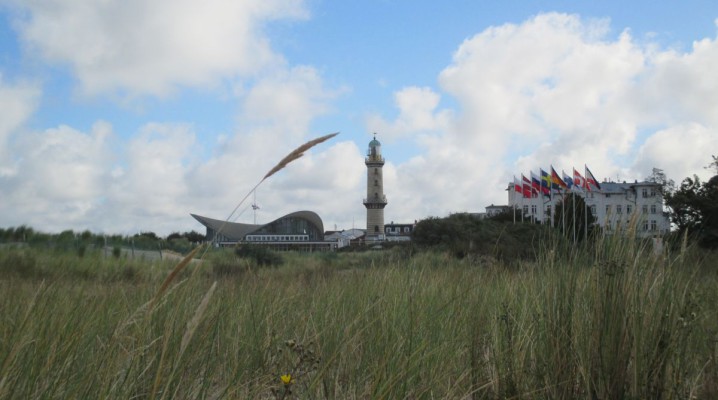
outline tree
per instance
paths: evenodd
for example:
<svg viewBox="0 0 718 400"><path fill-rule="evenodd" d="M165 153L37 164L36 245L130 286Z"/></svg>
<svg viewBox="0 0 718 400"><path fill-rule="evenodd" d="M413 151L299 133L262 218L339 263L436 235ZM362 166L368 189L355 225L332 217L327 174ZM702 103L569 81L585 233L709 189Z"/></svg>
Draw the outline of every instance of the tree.
<svg viewBox="0 0 718 400"><path fill-rule="evenodd" d="M717 249L718 245L718 174L717 174L702 184L697 176L685 178L678 189L671 193L666 194L666 204L669 208L669 214L672 222L677 226L679 233L687 232L698 240L699 244L703 247ZM713 155L713 162L708 166L718 170L718 158Z"/></svg>
<svg viewBox="0 0 718 400"><path fill-rule="evenodd" d="M563 200L557 203L553 220L554 226L558 228L566 237L573 240L580 241L586 238L586 234L592 232L595 222L595 218L588 208L586 203L582 196L575 193L570 193L565 196Z"/></svg>
<svg viewBox="0 0 718 400"><path fill-rule="evenodd" d="M660 184L660 191L663 196L674 191L675 189L675 183L672 179L668 179L663 170L658 168L654 167L650 176L646 178L646 181Z"/></svg>
<svg viewBox="0 0 718 400"><path fill-rule="evenodd" d="M692 178L688 177L684 179L679 188L673 192L665 194L665 202L669 209L669 213L671 221L678 229L680 233L686 230L693 232L697 231L703 221L703 217L701 209L702 185L698 176L694 175Z"/></svg>
<svg viewBox="0 0 718 400"><path fill-rule="evenodd" d="M706 168L707 169L714 169L717 175L718 173L718 156L714 156L716 155L712 156L713 160Z"/></svg>
<svg viewBox="0 0 718 400"><path fill-rule="evenodd" d="M703 212L703 218L702 235L700 239L700 243L703 247L716 249L718 246L718 174L717 174L704 184L704 188L701 208ZM718 164L715 166L718 170ZM714 163L718 163L717 159Z"/></svg>

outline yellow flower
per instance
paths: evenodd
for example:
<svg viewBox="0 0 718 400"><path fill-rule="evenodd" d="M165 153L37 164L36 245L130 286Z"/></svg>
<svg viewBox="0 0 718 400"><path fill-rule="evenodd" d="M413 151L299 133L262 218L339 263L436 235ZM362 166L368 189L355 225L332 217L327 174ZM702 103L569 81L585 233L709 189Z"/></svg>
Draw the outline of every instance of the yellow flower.
<svg viewBox="0 0 718 400"><path fill-rule="evenodd" d="M287 374L285 375L281 375L280 380L286 385L292 384L293 382L293 380L291 374Z"/></svg>

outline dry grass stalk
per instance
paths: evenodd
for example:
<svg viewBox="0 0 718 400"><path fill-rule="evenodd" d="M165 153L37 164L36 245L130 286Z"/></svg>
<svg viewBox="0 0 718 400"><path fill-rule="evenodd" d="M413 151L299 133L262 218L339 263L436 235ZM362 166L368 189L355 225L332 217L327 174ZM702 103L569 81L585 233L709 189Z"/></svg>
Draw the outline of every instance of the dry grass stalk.
<svg viewBox="0 0 718 400"><path fill-rule="evenodd" d="M215 238L219 236L227 223L251 194L258 188L258 186L268 178L284 168L290 163L302 157L306 151L317 145L326 141L339 134L339 132L335 132L309 141L298 147L287 155L266 174L245 196L237 205L219 228L215 234Z"/></svg>
<svg viewBox="0 0 718 400"><path fill-rule="evenodd" d="M173 280L179 273L185 267L191 262L194 257L204 245L204 243L193 250L179 262L167 277L156 294L152 303L153 305L158 300L167 289Z"/></svg>
<svg viewBox="0 0 718 400"><path fill-rule="evenodd" d="M217 281L215 281L211 287L205 295L202 300L195 312L194 316L187 324L186 330L182 338L180 349L180 356L183 354L189 342L193 336L196 329L208 305L209 301L217 286Z"/></svg>
<svg viewBox="0 0 718 400"><path fill-rule="evenodd" d="M286 156L266 174L262 180L263 181L282 169L287 165L293 161L303 156L306 151L310 149L316 145L321 143L339 134L339 131L334 133L330 134L311 140L297 148Z"/></svg>

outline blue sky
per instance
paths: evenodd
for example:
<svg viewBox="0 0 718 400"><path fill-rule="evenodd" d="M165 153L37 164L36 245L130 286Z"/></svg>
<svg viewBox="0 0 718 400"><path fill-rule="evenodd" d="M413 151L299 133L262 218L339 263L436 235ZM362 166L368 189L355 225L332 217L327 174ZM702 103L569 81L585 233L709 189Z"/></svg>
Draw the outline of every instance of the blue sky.
<svg viewBox="0 0 718 400"><path fill-rule="evenodd" d="M448 4L419 1L332 2L322 1L96 1L0 1L0 121L0 226L30 225L43 230L81 229L126 234L148 229L164 234L177 230L201 229L189 212L222 219L274 163L305 140L339 130L342 135L322 145L259 187L257 221L267 221L297 209L316 210L329 228L363 227L365 186L363 155L372 132L377 131L386 159L387 221L408 221L460 211L483 211L485 205L506 203L505 184L515 175L553 166L567 171L588 164L597 176L615 179L643 179L657 166L677 181L690 174L706 176L710 155L718 153L718 82L717 3L710 1L665 2L571 1L459 1ZM251 221L254 217L246 211L238 220Z"/></svg>

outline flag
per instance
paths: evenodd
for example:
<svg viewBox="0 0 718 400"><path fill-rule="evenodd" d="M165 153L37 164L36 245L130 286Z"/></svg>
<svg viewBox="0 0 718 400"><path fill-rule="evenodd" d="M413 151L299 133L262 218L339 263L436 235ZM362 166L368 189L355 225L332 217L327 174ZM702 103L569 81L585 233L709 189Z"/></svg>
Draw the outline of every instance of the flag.
<svg viewBox="0 0 718 400"><path fill-rule="evenodd" d="M522 193L522 187L520 182L514 175L513 179L514 181L514 191L520 193Z"/></svg>
<svg viewBox="0 0 718 400"><path fill-rule="evenodd" d="M531 198L532 196L531 181L522 174L522 183L523 197L526 198Z"/></svg>
<svg viewBox="0 0 718 400"><path fill-rule="evenodd" d="M586 181L584 177L580 175L580 174L574 167L573 172L573 178L574 186L585 190L590 191L590 187L588 186Z"/></svg>
<svg viewBox="0 0 718 400"><path fill-rule="evenodd" d="M550 193L551 181L550 177L547 172L546 172L542 169L540 169L541 183L541 191L544 196L550 197Z"/></svg>
<svg viewBox="0 0 718 400"><path fill-rule="evenodd" d="M551 176L552 188L557 190L562 188L564 189L568 188L566 184L561 178L552 166L551 167Z"/></svg>
<svg viewBox="0 0 718 400"><path fill-rule="evenodd" d="M598 190L601 190L601 187L599 183L591 172L587 166L585 166L585 175L587 186L591 185L595 186Z"/></svg>
<svg viewBox="0 0 718 400"><path fill-rule="evenodd" d="M565 173L566 172L562 170L563 181L564 181L568 189L571 190L573 186L573 179Z"/></svg>
<svg viewBox="0 0 718 400"><path fill-rule="evenodd" d="M531 171L530 174L531 176L532 190L535 196L533 197L537 197L541 190L540 186L541 186L539 177Z"/></svg>

